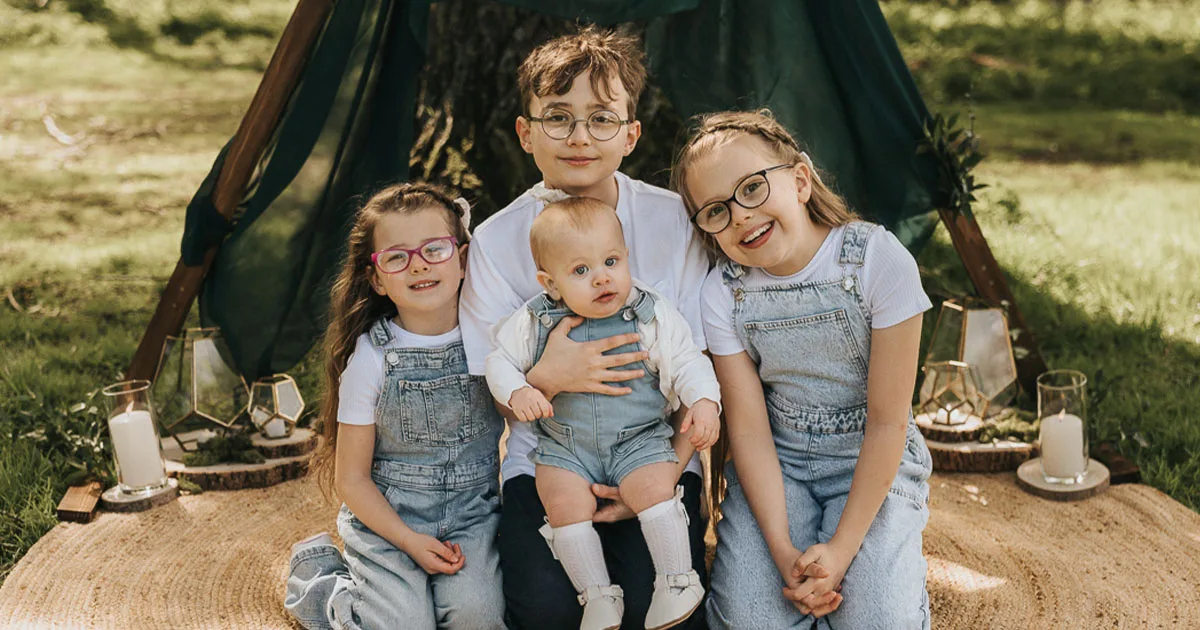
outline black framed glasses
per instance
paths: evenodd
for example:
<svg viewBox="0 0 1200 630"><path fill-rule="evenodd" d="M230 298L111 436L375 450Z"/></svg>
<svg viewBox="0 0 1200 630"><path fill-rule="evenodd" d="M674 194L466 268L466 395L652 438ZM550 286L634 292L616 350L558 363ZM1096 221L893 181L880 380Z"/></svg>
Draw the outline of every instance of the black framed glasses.
<svg viewBox="0 0 1200 630"><path fill-rule="evenodd" d="M458 242L454 236L446 236L428 240L415 249L408 249L397 246L378 251L371 254L371 260L380 272L387 274L393 274L403 272L409 267L414 256L419 256L429 264L439 264L447 261L456 253Z"/></svg>
<svg viewBox="0 0 1200 630"><path fill-rule="evenodd" d="M530 121L539 123L547 136L553 139L560 140L569 138L574 131L578 123L584 122L587 130L593 139L600 141L606 141L615 137L623 125L628 124L631 120L622 119L614 112L607 110L597 110L585 118L575 118L573 114L563 109L554 108L544 112L541 117L527 117Z"/></svg>
<svg viewBox="0 0 1200 630"><path fill-rule="evenodd" d="M711 202L705 205L691 217L692 222L701 230L710 234L717 234L729 226L732 219L732 212L729 204L734 202L746 209L757 208L767 201L770 195L770 185L766 173L795 166L795 164L780 164L751 173L739 180L734 189L734 194L724 200Z"/></svg>

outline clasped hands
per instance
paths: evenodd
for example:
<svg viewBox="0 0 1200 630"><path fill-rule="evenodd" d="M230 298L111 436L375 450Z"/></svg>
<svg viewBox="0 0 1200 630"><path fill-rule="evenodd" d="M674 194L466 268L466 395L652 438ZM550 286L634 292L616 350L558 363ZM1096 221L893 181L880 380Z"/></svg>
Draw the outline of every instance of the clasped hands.
<svg viewBox="0 0 1200 630"><path fill-rule="evenodd" d="M803 552L793 547L778 560L780 572L784 579L783 597L788 600L803 614L822 617L838 609L843 600L841 593L842 581L854 554L847 554L835 545L828 543L814 544Z"/></svg>

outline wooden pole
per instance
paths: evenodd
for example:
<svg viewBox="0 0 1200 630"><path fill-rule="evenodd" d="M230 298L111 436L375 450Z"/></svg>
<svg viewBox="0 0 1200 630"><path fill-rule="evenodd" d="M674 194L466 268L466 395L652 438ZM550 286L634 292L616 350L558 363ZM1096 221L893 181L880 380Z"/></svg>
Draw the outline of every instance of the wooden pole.
<svg viewBox="0 0 1200 630"><path fill-rule="evenodd" d="M227 219L231 219L239 203L299 79L314 44L322 31L334 0L299 0L265 71L258 89L233 139L214 188L213 203L218 212ZM163 344L167 335L178 334L220 246L213 246L206 252L202 265L188 266L179 261L171 276L126 373L126 379L153 379L156 374Z"/></svg>
<svg viewBox="0 0 1200 630"><path fill-rule="evenodd" d="M1024 349L1016 359L1018 380L1027 393L1036 394L1036 378L1048 368L1010 289L999 265L995 259L977 223L959 214L941 208L939 215L947 227L954 246L980 296L993 303L1007 305L1010 330L1015 331L1014 348Z"/></svg>

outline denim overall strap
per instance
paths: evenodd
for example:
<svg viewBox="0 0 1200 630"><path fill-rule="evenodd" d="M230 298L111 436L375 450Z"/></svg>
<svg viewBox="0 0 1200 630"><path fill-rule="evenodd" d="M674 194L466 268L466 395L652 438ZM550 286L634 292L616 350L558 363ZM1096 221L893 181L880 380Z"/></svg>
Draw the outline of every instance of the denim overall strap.
<svg viewBox="0 0 1200 630"><path fill-rule="evenodd" d="M638 294L632 304L625 306L622 310L622 316L626 321L630 321L636 317L640 324L645 325L655 320L655 299L650 293L636 288L632 289Z"/></svg>
<svg viewBox="0 0 1200 630"><path fill-rule="evenodd" d="M372 345L377 348L383 348L395 338L389 329L387 317L378 320L373 324L369 330L369 335Z"/></svg>
<svg viewBox="0 0 1200 630"><path fill-rule="evenodd" d="M856 295L860 310L869 327L871 322L871 316L870 312L861 296L861 289L858 275L864 264L867 244L876 230L881 229L879 225L861 221L854 221L846 226L839 255L839 263L842 268L842 288L848 292L852 292Z"/></svg>

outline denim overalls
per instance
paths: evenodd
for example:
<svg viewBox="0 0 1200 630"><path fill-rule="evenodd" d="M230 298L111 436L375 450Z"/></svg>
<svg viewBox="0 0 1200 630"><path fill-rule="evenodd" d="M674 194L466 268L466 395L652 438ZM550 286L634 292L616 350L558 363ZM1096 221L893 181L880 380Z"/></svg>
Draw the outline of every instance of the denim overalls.
<svg viewBox="0 0 1200 630"><path fill-rule="evenodd" d="M630 471L648 464L678 461L669 441L674 431L667 421L667 402L659 388L659 379L641 360L615 369L645 369L644 377L619 383L632 389L631 393L619 396L590 393L563 392L553 399L554 417L538 420L538 445L529 458L536 464L553 466L573 471L591 482L617 486ZM635 287L633 302L607 318L585 320L567 334L569 338L579 343L638 331L638 326L653 321L655 297ZM540 294L525 305L538 321L538 332L534 361L539 360L545 349L550 331L565 317L575 315L569 308L557 306L546 294ZM639 344L627 344L604 353L615 354L640 350Z"/></svg>
<svg viewBox="0 0 1200 630"><path fill-rule="evenodd" d="M466 562L455 575L428 575L411 557L368 529L343 504L338 516L338 531L345 544L344 559L331 544L318 544L293 552L286 606L307 628L406 628L503 629L504 602L495 539L499 519L498 440L503 426L482 376L469 376L462 342L431 349L387 347L394 340L385 320L380 320L369 331L372 344L383 351L386 377L376 410L376 441L371 476L389 504L413 531L460 545Z"/></svg>
<svg viewBox="0 0 1200 630"><path fill-rule="evenodd" d="M734 295L733 320L738 337L759 369L774 441L782 469L790 533L793 544L801 551L832 538L844 509L864 435L871 318L858 287L867 242L877 225L856 221L845 228L839 256L843 276L831 281L743 287L743 267L729 262L722 267L723 279ZM843 581L844 602L837 611L819 620L818 628L906 630L931 627L925 587L926 563L922 555L922 531L928 518L927 498L932 459L910 415L906 445L896 478ZM781 596L782 581L731 463L726 467L727 493L723 503L707 618L712 628L810 628L814 622Z"/></svg>

